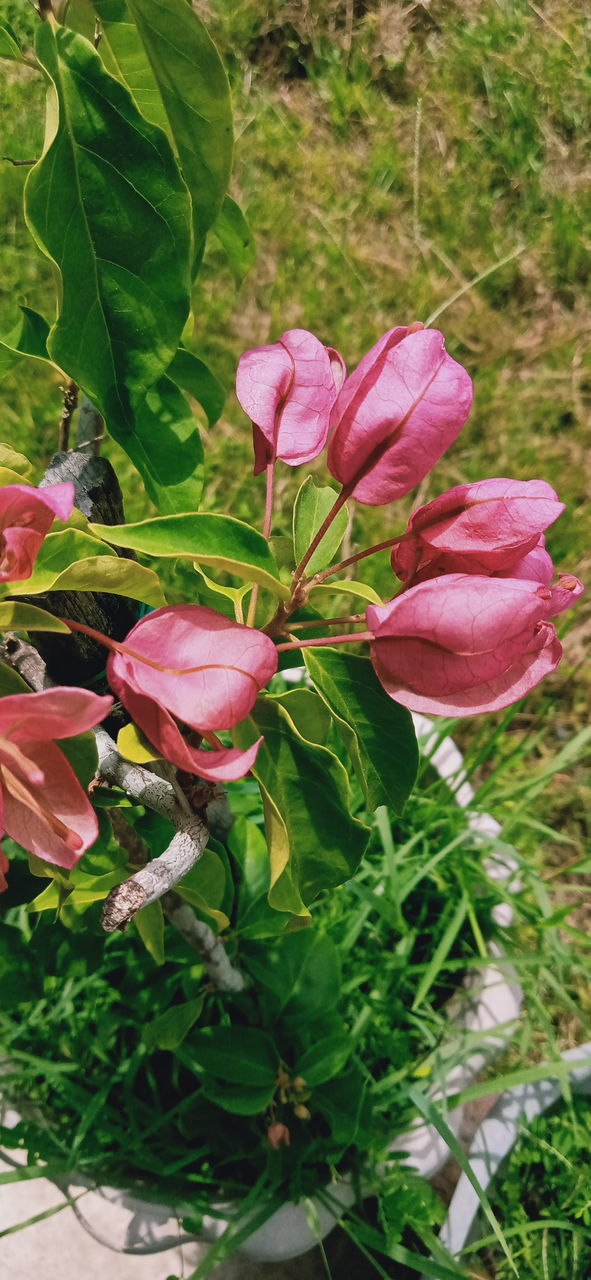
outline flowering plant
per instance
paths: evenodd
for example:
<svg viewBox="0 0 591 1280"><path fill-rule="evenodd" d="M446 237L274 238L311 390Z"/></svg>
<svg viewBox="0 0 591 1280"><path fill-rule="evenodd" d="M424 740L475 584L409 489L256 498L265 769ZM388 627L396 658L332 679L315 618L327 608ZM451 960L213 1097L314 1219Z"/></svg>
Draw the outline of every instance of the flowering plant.
<svg viewBox="0 0 591 1280"><path fill-rule="evenodd" d="M571 574L555 575L543 538L563 506L548 482L501 477L458 486L414 511L405 529L395 533L392 504L426 478L467 421L472 401L472 378L446 350L444 334L417 321L388 330L348 375L341 353L301 327L243 353L237 366L236 395L253 427L254 475L265 474L265 513L252 524L209 508L196 403L211 425L220 417L225 389L184 341L206 238L217 234L237 275L248 267L253 245L242 212L227 194L231 155L231 112L226 75L206 29L185 0L59 3L41 0L33 52L3 23L1 55L34 66L49 87L44 151L29 171L24 195L28 227L61 279L53 324L30 310L1 348L3 373L31 359L63 390L58 452L34 486L28 459L6 443L0 480L0 628L5 637L0 675L0 776L6 849L0 860L9 930L22 931L21 909L59 912L55 929L136 930L156 965L179 940L199 956L198 982L226 995L248 990L238 951L244 940L256 946L243 968L272 995L258 1003L256 1017L271 1024L290 1002L275 971L291 950L303 965L310 942L296 942L319 900L354 877L372 841L371 815L384 807L400 818L417 774L418 754L411 712L465 716L508 707L558 666L562 651L552 619L576 601L583 587ZM281 1153L292 1137L275 1101L288 1102L303 1124L311 1115L311 1092L344 1069L343 1026L328 1034L327 1064L317 1066L310 1020L303 1035L287 1018L285 1055L267 1033L225 1036L224 1003L214 1003L191 1065L204 1077L203 1098L229 1113L257 1116L265 1152ZM277 470L310 464L324 452L335 486L305 477L292 507L293 535L279 557L273 540ZM209 988L195 992L191 973L169 1020L143 1046L175 1052L199 1020ZM122 449L144 484L151 515L127 524L116 474L99 449L105 433ZM392 574L384 597L359 576L364 560L390 547ZM170 560L196 569L187 600L171 600ZM366 507L386 507L383 541L362 545ZM280 678L294 658L305 663L305 687L287 689ZM326 1101L330 1159L345 1139ZM359 547L337 559L353 516ZM243 1044L233 1071L227 1075L233 1042ZM286 1068L288 1053L301 1060L298 1075ZM256 951L270 939L268 969ZM255 831L232 825L237 812Z"/></svg>

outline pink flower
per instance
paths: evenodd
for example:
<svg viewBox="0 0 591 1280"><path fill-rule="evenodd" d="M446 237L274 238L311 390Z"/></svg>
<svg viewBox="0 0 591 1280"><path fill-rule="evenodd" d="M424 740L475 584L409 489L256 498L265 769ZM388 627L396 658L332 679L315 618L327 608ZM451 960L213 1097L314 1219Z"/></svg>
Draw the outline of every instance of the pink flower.
<svg viewBox="0 0 591 1280"><path fill-rule="evenodd" d="M467 417L472 403L472 384L468 373L446 353L443 335L437 330L424 328L417 323L407 327L402 326L387 332L363 358L355 371L346 379L332 411L328 466L331 472L360 502L372 505L385 504L405 494L425 476L456 437Z"/></svg>
<svg viewBox="0 0 591 1280"><path fill-rule="evenodd" d="M368 626L375 636L370 647L374 669L388 695L414 711L448 715L464 715L503 708L523 696L558 665L563 652L550 618L575 599L575 585L570 592L563 584L556 590L530 580L475 575L449 574L418 584L384 606L370 606L367 610Z"/></svg>
<svg viewBox="0 0 591 1280"><path fill-rule="evenodd" d="M253 765L261 739L245 751L232 748L205 750L189 746L176 723L177 718L207 739L209 733L231 728L248 715L260 691L277 670L277 653L273 642L260 631L234 622L210 608L194 605L174 605L159 609L144 617L131 631L123 644L127 652L111 652L106 666L110 685L148 739L163 756L178 767L206 779L224 781L243 777Z"/></svg>
<svg viewBox="0 0 591 1280"><path fill-rule="evenodd" d="M565 510L551 486L542 480L521 481L503 478L493 478L471 484L458 485L413 513L402 540L393 547L391 562L395 573L404 582L422 581L445 573L512 574L519 564L523 567L515 576L528 576L523 563L526 556L539 546L541 533ZM538 568L542 562L542 554L549 562L552 577L552 563L547 553L537 554Z"/></svg>
<svg viewBox="0 0 591 1280"><path fill-rule="evenodd" d="M74 502L74 486L70 481L40 489L25 485L8 485L0 488L0 582L27 579L31 575L37 554L56 516L61 520L66 521L71 514Z"/></svg>
<svg viewBox="0 0 591 1280"><path fill-rule="evenodd" d="M282 1122L276 1121L267 1128L267 1141L269 1146L274 1150L278 1150L283 1146L290 1147L290 1132L288 1127Z"/></svg>
<svg viewBox="0 0 591 1280"><path fill-rule="evenodd" d="M344 377L344 364L338 352L324 346L313 334L300 328L283 332L278 342L248 350L241 357L237 369L236 391L239 402L252 421L255 456L254 474L258 474L276 457L293 466L308 462L321 452L326 442L329 426L330 412Z"/></svg>
<svg viewBox="0 0 591 1280"><path fill-rule="evenodd" d="M0 699L0 827L21 846L45 861L70 869L94 842L98 833L97 819L88 797L54 738L66 738L90 730L106 716L113 702L111 696L102 697L83 689L58 686L41 692L9 695ZM3 852L0 856L0 890L6 888L7 860Z"/></svg>

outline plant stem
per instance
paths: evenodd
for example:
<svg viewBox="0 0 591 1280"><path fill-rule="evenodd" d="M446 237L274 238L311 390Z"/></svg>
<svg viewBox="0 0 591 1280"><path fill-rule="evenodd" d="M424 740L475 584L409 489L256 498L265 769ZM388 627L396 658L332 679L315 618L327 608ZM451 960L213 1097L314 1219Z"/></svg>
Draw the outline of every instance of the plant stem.
<svg viewBox="0 0 591 1280"><path fill-rule="evenodd" d="M304 576L307 565L337 515L344 505L353 489L355 483L349 483L342 488L334 503L317 532L304 555L295 569L292 581L292 595L295 595Z"/></svg>
<svg viewBox="0 0 591 1280"><path fill-rule="evenodd" d="M270 536L272 524L275 467L275 458L267 463L266 472L266 495L265 512L262 532L264 537L268 540ZM250 626L254 626L255 621L259 587L255 584L252 591L248 611L246 625Z"/></svg>
<svg viewBox="0 0 591 1280"><path fill-rule="evenodd" d="M293 622L289 624L289 632L307 628L322 626L333 626L348 623L357 623L365 621L365 614L360 613L355 615L348 615L326 619L306 620Z"/></svg>
<svg viewBox="0 0 591 1280"><path fill-rule="evenodd" d="M305 641L297 641L282 643L276 646L278 652L288 651L310 647L316 647L324 645L333 645L358 642L363 641L372 641L375 635L370 631L366 631L358 633L349 634L333 637L329 636Z"/></svg>
<svg viewBox="0 0 591 1280"><path fill-rule="evenodd" d="M72 417L76 409L78 402L79 389L77 385L73 380L69 380L64 390L64 401L58 429L58 447L60 451L66 451L69 446L69 436Z"/></svg>
<svg viewBox="0 0 591 1280"><path fill-rule="evenodd" d="M402 542L407 540L413 534L408 532L389 539L365 549L330 567L329 568L314 575L314 585L321 583L326 579L348 567L352 564Z"/></svg>

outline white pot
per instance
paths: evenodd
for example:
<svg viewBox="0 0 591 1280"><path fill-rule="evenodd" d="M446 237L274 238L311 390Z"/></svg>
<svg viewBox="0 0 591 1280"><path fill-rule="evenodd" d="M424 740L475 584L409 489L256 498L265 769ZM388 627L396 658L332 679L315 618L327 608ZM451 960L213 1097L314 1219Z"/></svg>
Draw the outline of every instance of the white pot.
<svg viewBox="0 0 591 1280"><path fill-rule="evenodd" d="M485 1191L514 1145L521 1131L521 1121L528 1123L551 1107L562 1096L559 1078L546 1078L533 1083L516 1086L502 1093L487 1117L477 1130L469 1154L470 1166L481 1188ZM454 1255L458 1255L473 1236L480 1210L479 1199L466 1174L462 1173L449 1206L448 1214L440 1234L441 1243ZM591 1094L591 1041L581 1046L567 1051L562 1056L563 1062L580 1064L568 1073L573 1092Z"/></svg>
<svg viewBox="0 0 591 1280"><path fill-rule="evenodd" d="M522 998L521 988L494 959L484 970L471 970L449 1009L453 1022L478 1044L477 1050L453 1063L446 1072L445 1091L434 1089L431 1096L444 1106L445 1096L453 1096L473 1082L485 1063L502 1050L518 1016ZM87 1194L73 1209L82 1225L97 1241L117 1252L132 1254L154 1253L196 1241L197 1237L184 1235L178 1218L191 1213L189 1206L176 1208L149 1202L105 1186ZM326 1236L355 1197L351 1182L346 1178L327 1189L334 1206L334 1213L314 1197L311 1204L287 1202L242 1244L240 1253L258 1262L281 1262L305 1253ZM517 862L506 845L495 853L494 844L502 828L490 815L469 811L475 793L466 778L461 753L449 737L440 740L432 722L420 715L413 716L422 747L440 777L448 782L456 802L468 810L467 821L476 839L491 846L485 863L490 877L506 882L508 894L518 890ZM396 1136L391 1150L407 1152L409 1164L425 1177L432 1177L445 1162L449 1153L446 1145L434 1128L419 1121L407 1133ZM205 1217L201 1241L216 1241L228 1223L220 1216ZM510 924L513 909L507 903L493 908L496 922L503 925ZM449 1111L445 1119L456 1135L461 1127L462 1108ZM74 1187L89 1185L80 1177L69 1184L70 1193ZM498 948L491 947L491 956L500 957Z"/></svg>

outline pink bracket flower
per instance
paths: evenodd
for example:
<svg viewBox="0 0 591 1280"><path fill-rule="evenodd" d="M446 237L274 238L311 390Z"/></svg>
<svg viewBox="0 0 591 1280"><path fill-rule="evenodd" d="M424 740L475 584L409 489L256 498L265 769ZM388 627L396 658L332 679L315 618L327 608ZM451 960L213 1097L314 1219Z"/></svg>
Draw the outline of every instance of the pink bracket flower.
<svg viewBox="0 0 591 1280"><path fill-rule="evenodd" d="M24 485L8 485L0 488L0 582L22 580L31 576L37 554L55 518L66 521L71 514L74 503L74 486L70 481L40 489Z"/></svg>
<svg viewBox="0 0 591 1280"><path fill-rule="evenodd" d="M368 505L383 505L405 494L424 477L454 440L467 418L472 402L472 383L467 371L446 353L443 336L438 330L426 329L417 322L409 327L401 326L387 332L363 358L355 371L345 381L331 413L331 436L328 454L328 468L355 499Z"/></svg>
<svg viewBox="0 0 591 1280"><path fill-rule="evenodd" d="M473 483L456 486L411 514L405 535L393 548L391 560L393 570L403 582L420 582L446 573L511 574L524 557L538 546L543 531L558 518L564 508L552 487L543 480L520 481L504 478L493 478ZM529 576L525 571L515 576Z"/></svg>
<svg viewBox="0 0 591 1280"><path fill-rule="evenodd" d="M309 462L323 450L328 435L330 412L344 377L344 364L338 352L326 347L310 332L299 328L283 332L278 342L247 350L239 360L236 382L236 394L242 407L252 420L256 475L277 458L292 466Z"/></svg>
<svg viewBox="0 0 591 1280"><path fill-rule="evenodd" d="M501 709L528 693L543 677L556 668L563 652L549 617L569 606L580 592L577 578L554 589L530 580L476 575L449 574L418 584L384 606L368 606L367 620L374 637L370 648L374 669L387 693L399 703L418 712L457 716Z"/></svg>
<svg viewBox="0 0 591 1280"><path fill-rule="evenodd" d="M136 624L119 650L110 654L107 664L108 682L145 735L164 758L184 770L213 781L229 781L245 776L255 761L261 738L245 751L233 748L221 748L214 742L214 750L191 747L175 722L180 720L204 737L232 727L248 715L259 692L277 671L277 651L272 641L258 630L234 622L211 609L196 605L172 605L154 611Z"/></svg>
<svg viewBox="0 0 591 1280"><path fill-rule="evenodd" d="M70 737L90 730L106 716L114 700L109 696L100 696L83 689L56 686L45 691L4 696L0 701L0 827L21 846L45 861L67 868L72 868L96 839L98 832L97 819L87 795L59 747L53 739ZM0 857L0 890L6 888L7 857L2 853Z"/></svg>

